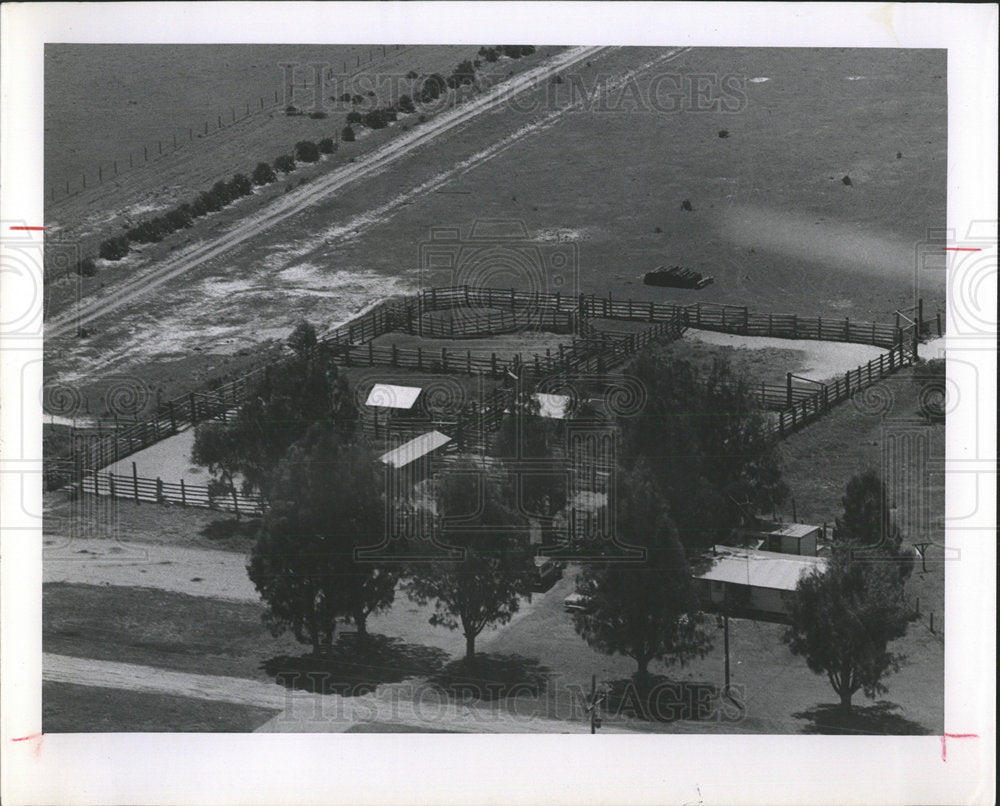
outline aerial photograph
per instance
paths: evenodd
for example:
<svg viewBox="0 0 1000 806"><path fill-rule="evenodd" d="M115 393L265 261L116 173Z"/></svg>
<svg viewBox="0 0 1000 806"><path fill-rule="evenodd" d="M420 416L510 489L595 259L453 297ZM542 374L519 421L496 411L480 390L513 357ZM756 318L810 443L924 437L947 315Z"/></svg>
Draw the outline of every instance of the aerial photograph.
<svg viewBox="0 0 1000 806"><path fill-rule="evenodd" d="M443 44L281 44L268 44L44 44L44 274L42 724L43 733L328 733L922 735L945 734L945 425L950 413L945 372L949 64L946 49Z"/></svg>

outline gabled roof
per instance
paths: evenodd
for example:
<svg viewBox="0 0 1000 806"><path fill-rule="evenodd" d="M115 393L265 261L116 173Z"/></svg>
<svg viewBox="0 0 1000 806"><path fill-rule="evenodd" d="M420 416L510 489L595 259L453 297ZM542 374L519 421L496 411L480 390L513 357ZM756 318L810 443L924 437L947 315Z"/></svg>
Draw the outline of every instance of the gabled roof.
<svg viewBox="0 0 1000 806"><path fill-rule="evenodd" d="M695 577L701 579L755 587L790 591L795 590L800 577L811 572L815 568L824 569L827 561L823 558L754 550L743 550L722 546L715 546L718 556L713 557L713 566Z"/></svg>
<svg viewBox="0 0 1000 806"><path fill-rule="evenodd" d="M403 409L411 409L421 392L421 388L377 383L372 388L364 405L377 407Z"/></svg>
<svg viewBox="0 0 1000 806"><path fill-rule="evenodd" d="M380 457L381 461L396 469L404 467L416 460L430 453L451 441L451 437L436 431L431 431L409 441Z"/></svg>

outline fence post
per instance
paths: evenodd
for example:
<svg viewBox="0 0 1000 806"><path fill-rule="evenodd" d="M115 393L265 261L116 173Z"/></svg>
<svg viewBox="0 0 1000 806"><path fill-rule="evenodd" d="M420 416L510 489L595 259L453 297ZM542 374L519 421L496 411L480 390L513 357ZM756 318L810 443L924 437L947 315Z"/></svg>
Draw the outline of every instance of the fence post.
<svg viewBox="0 0 1000 806"><path fill-rule="evenodd" d="M240 513L238 503L238 498L236 490L235 484L231 484L231 490L233 503L236 516L236 520L240 520Z"/></svg>
<svg viewBox="0 0 1000 806"><path fill-rule="evenodd" d="M173 433L176 434L177 432L177 427L173 403L171 400L168 404L169 415L171 423L171 428ZM131 434L130 436L130 442L131 440Z"/></svg>
<svg viewBox="0 0 1000 806"><path fill-rule="evenodd" d="M845 341L850 343L850 330L849 317L845 317Z"/></svg>
<svg viewBox="0 0 1000 806"><path fill-rule="evenodd" d="M773 337L773 315L769 313L768 316L768 335Z"/></svg>
<svg viewBox="0 0 1000 806"><path fill-rule="evenodd" d="M939 337L943 335L941 314L939 310L936 314L937 333Z"/></svg>
<svg viewBox="0 0 1000 806"><path fill-rule="evenodd" d="M798 324L797 315L793 314L792 316L793 324L793 338L798 338Z"/></svg>
<svg viewBox="0 0 1000 806"><path fill-rule="evenodd" d="M139 503L139 499L138 480L136 463L133 460L132 465L133 484L134 492L134 498L136 503Z"/></svg>
<svg viewBox="0 0 1000 806"><path fill-rule="evenodd" d="M163 490L163 483L161 478L157 476L156 483L156 495L157 503L163 505L165 501Z"/></svg>
<svg viewBox="0 0 1000 806"><path fill-rule="evenodd" d="M875 344L876 343L875 339L876 339L875 333L876 329L876 325L873 321L872 326L872 331L871 344Z"/></svg>
<svg viewBox="0 0 1000 806"><path fill-rule="evenodd" d="M792 373L788 372L786 375L786 405L791 408L792 404Z"/></svg>
<svg viewBox="0 0 1000 806"><path fill-rule="evenodd" d="M108 473L109 493L110 497L114 499L115 495L114 478L112 473Z"/></svg>
<svg viewBox="0 0 1000 806"><path fill-rule="evenodd" d="M189 393L190 412L190 416L191 424L194 425L197 421L197 410L195 401L195 397L193 392Z"/></svg>
<svg viewBox="0 0 1000 806"><path fill-rule="evenodd" d="M845 373L845 394L849 397L851 392L850 389L850 370Z"/></svg>
<svg viewBox="0 0 1000 806"><path fill-rule="evenodd" d="M185 482L182 476L180 480L181 500L182 506L186 508L186 495Z"/></svg>

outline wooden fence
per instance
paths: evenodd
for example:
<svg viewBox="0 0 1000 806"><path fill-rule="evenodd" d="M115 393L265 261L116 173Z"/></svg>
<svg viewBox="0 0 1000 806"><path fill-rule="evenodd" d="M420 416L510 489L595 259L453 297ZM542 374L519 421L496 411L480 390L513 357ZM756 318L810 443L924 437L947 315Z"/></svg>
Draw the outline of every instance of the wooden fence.
<svg viewBox="0 0 1000 806"><path fill-rule="evenodd" d="M885 377L914 362L916 356L905 341L897 344L886 353L844 374L842 378L820 385L812 393L797 399L779 412L772 426L772 435L780 439L813 421L839 403L877 383Z"/></svg>
<svg viewBox="0 0 1000 806"><path fill-rule="evenodd" d="M590 296L567 297L563 295L465 286L427 289L410 297L384 301L318 339L338 363L349 366L385 366L428 372L457 373L473 375L555 377L608 372L652 342L679 338L687 327L750 335L846 341L893 348L885 355L812 392L761 387L761 402L777 407L784 392L786 406L780 411L775 428L776 437L792 432L842 400L915 360L914 351L906 345L905 330L883 324L782 314L752 314L744 307L699 304L684 306L658 302ZM372 344L373 339L386 333L415 327L418 333L427 320L433 335L434 319L425 317L430 311L479 306L514 313L514 317L550 317L549 322L575 321L578 337L555 353L523 355L474 354L472 350L429 350ZM213 418L223 418L252 394L268 369L265 365L211 391L187 393L159 406L153 419L131 424L106 435L85 439L75 446L73 462L46 462L45 481L50 489L84 477L184 429ZM589 317L650 323L650 327L638 334L601 334L586 322ZM455 427L481 433L483 427L496 428L503 413L486 405L489 416L455 420Z"/></svg>
<svg viewBox="0 0 1000 806"><path fill-rule="evenodd" d="M752 314L747 307L699 303L684 306L652 301L616 300L611 296L581 295L577 297L521 291L461 286L423 290L418 296L418 309L422 311L446 309L463 306L475 306L544 312L575 312L583 317L655 322L671 321L679 316L685 327L746 335L860 343L889 348L901 339L901 329L894 325L830 317L815 317L792 314Z"/></svg>
<svg viewBox="0 0 1000 806"><path fill-rule="evenodd" d="M73 433L73 461L68 463L47 463L45 475L47 489L60 486L75 478L79 481L85 473L101 469L198 423L211 419L224 420L228 412L238 407L249 395L263 376L264 369L259 369L208 392L192 392L160 405L155 416L147 420L132 423L106 434L99 432L95 435L92 430Z"/></svg>
<svg viewBox="0 0 1000 806"><path fill-rule="evenodd" d="M491 311L487 313L478 312L474 307L456 314L454 308L452 315L446 319L426 314L416 323L411 317L406 324L407 333L433 338L479 338L530 330L566 334L576 332L575 313L556 311L540 311L534 312L521 309L516 311Z"/></svg>
<svg viewBox="0 0 1000 806"><path fill-rule="evenodd" d="M207 486L186 484L183 479L178 483L136 476L88 471L82 476L77 489L84 493L128 499L140 503L174 504L189 507L219 509L233 512L239 515L258 516L264 513L266 506L264 499L258 495L245 495L237 490L212 495Z"/></svg>

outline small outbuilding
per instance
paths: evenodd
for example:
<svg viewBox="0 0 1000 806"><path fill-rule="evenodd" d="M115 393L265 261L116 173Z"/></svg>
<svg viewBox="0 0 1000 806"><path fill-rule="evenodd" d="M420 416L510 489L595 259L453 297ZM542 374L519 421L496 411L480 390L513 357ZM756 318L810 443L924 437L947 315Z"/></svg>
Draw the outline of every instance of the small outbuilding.
<svg viewBox="0 0 1000 806"><path fill-rule="evenodd" d="M422 459L435 453L451 442L452 438L437 431L430 431L406 442L394 449L382 455L380 459L383 463L397 470L407 468Z"/></svg>
<svg viewBox="0 0 1000 806"><path fill-rule="evenodd" d="M814 557L818 555L823 536L823 526L799 523L769 523L760 528L738 530L735 535L741 542L755 546L765 551L793 555Z"/></svg>
<svg viewBox="0 0 1000 806"><path fill-rule="evenodd" d="M770 620L785 621L789 616L788 601L790 594L794 592L800 579L817 568L822 570L827 566L824 558L749 549L737 549L725 546L714 546L708 569L693 574L704 604L716 610L725 610L734 615Z"/></svg>

